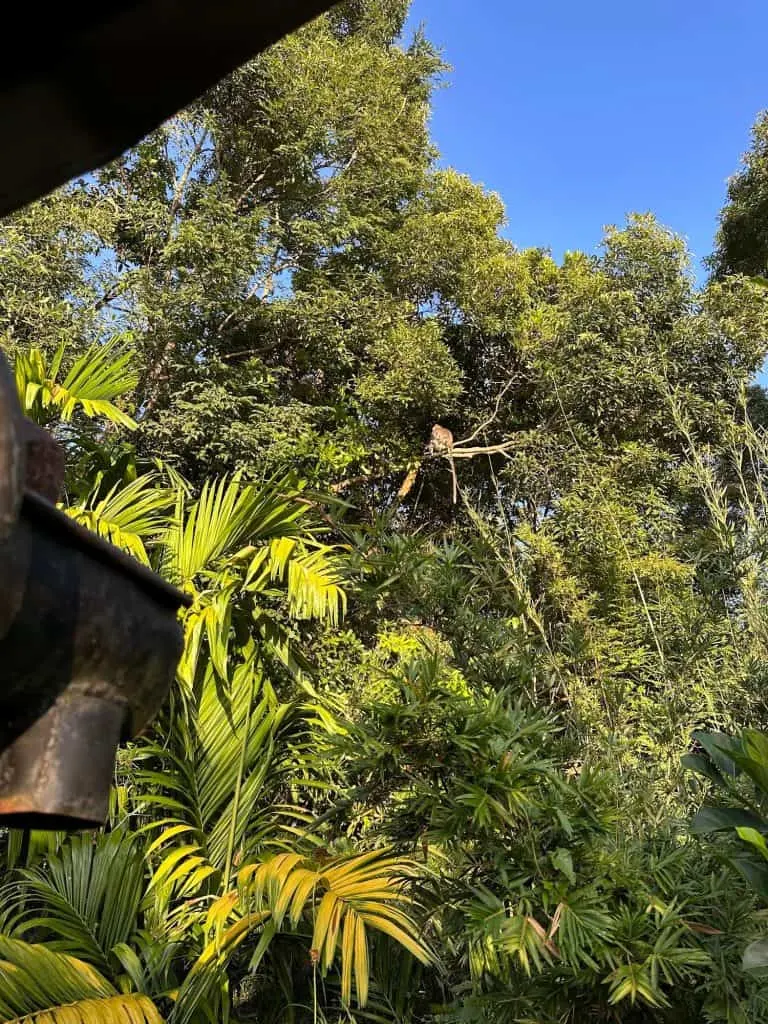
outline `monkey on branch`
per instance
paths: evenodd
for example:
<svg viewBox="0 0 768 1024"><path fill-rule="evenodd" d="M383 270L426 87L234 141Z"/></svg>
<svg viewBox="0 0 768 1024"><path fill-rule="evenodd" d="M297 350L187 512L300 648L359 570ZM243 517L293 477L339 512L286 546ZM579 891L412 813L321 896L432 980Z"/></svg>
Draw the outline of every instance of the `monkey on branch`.
<svg viewBox="0 0 768 1024"><path fill-rule="evenodd" d="M449 462L452 478L452 496L454 505L458 498L458 484L455 463L455 459L467 459L482 455L505 454L517 444L514 438L490 445L477 445L472 443L497 419L502 400L514 383L514 379L510 379L501 390L496 398L494 410L469 436L457 442L451 430L440 424L434 424L431 431L430 439L425 449L425 455L429 458L443 458ZM419 462L409 470L401 485L397 495L398 501L402 501L410 492L416 480L421 463Z"/></svg>
<svg viewBox="0 0 768 1024"><path fill-rule="evenodd" d="M449 461L452 477L452 502L456 503L458 496L458 484L453 454L454 450L454 440L452 432L448 428L436 423L432 428L430 440L427 449L429 455L433 457L443 457Z"/></svg>

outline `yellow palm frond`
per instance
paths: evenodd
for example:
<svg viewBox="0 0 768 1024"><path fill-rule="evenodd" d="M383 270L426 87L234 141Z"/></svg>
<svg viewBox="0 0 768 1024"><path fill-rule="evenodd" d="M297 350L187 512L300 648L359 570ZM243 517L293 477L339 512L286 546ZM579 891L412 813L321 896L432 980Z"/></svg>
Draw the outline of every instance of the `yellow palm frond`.
<svg viewBox="0 0 768 1024"><path fill-rule="evenodd" d="M54 952L42 945L29 943L0 934L0 1015L7 1024L17 1024L21 1021L39 1024L123 1024L162 1024L162 1018L151 1000L141 994L122 994L94 967L72 956Z"/></svg>
<svg viewBox="0 0 768 1024"><path fill-rule="evenodd" d="M287 921L295 928L302 918L309 918L313 926L312 947L314 959L325 974L340 954L342 999L348 1004L351 1000L353 981L359 1006L365 1006L369 984L369 930L377 931L391 938L423 963L429 963L431 956L409 911L413 902L404 889L405 880L414 874L415 865L377 850L352 857L336 857L324 865L317 865L297 853L283 853L262 862L248 865L238 873L238 900L227 893L211 907L208 924L215 924L216 936L212 941L219 944L232 929L223 931L225 921L240 915L242 922L250 916L261 929L268 920L276 931Z"/></svg>
<svg viewBox="0 0 768 1024"><path fill-rule="evenodd" d="M123 338L118 336L103 344L95 344L77 358L62 383L57 379L65 353L65 345L60 346L47 367L41 350L33 348L26 353L18 353L15 362L15 373L18 396L26 415L43 424L52 418L70 421L78 409L89 418L101 416L128 429L135 429L136 422L116 404L116 400L131 392L138 382L138 373L134 366L133 354Z"/></svg>
<svg viewBox="0 0 768 1024"><path fill-rule="evenodd" d="M151 1000L143 995L119 995L101 999L89 999L43 1010L7 1021L7 1024L127 1024L164 1024L164 1020Z"/></svg>
<svg viewBox="0 0 768 1024"><path fill-rule="evenodd" d="M81 505L65 508L66 513L82 525L124 550L146 565L150 563L145 543L156 539L167 526L172 498L171 492L157 485L157 474L148 472L124 486L116 486L102 499L95 493Z"/></svg>

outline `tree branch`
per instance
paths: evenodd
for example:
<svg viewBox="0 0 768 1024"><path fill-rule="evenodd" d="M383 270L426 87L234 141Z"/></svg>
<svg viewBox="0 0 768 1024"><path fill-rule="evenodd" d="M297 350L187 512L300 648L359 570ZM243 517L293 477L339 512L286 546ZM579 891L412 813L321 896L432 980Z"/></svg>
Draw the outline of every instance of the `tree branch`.
<svg viewBox="0 0 768 1024"><path fill-rule="evenodd" d="M466 438L455 443L458 445L465 445L474 440L488 427L495 421L499 413L501 402L513 383L515 383L515 377L508 380L496 398L493 413L475 429L475 431Z"/></svg>
<svg viewBox="0 0 768 1024"><path fill-rule="evenodd" d="M172 224L176 214L181 204L185 187L193 168L208 137L208 128L202 130L202 132L191 153L182 173L176 183L169 213L169 222Z"/></svg>

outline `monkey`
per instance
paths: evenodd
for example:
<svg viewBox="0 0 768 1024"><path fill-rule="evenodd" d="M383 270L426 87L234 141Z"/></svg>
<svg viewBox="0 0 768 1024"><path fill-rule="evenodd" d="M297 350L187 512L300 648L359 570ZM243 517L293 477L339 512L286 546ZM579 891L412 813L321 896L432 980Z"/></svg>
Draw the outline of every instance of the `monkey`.
<svg viewBox="0 0 768 1024"><path fill-rule="evenodd" d="M432 455L445 454L451 451L453 447L454 441L452 432L447 428L439 424L435 424L432 428L429 448Z"/></svg>
<svg viewBox="0 0 768 1024"><path fill-rule="evenodd" d="M454 459L452 455L454 445L453 434L449 429L439 424L435 424L432 429L430 440L425 447L425 454L430 457L444 457L449 461L451 469L453 485L453 503L457 502L458 488ZM403 501L411 491L416 480L421 466L421 460L409 469L397 493L397 502Z"/></svg>
<svg viewBox="0 0 768 1024"><path fill-rule="evenodd" d="M452 475L452 494L453 504L457 502L458 490L457 478L453 454L454 440L452 432L448 428L436 423L432 428L428 451L430 455L444 457L449 461Z"/></svg>

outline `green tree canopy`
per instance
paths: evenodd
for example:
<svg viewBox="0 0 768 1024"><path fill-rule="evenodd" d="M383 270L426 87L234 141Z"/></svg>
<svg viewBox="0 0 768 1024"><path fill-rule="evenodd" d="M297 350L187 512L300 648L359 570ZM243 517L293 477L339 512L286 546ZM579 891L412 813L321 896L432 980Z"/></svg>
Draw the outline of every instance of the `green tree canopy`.
<svg viewBox="0 0 768 1024"><path fill-rule="evenodd" d="M743 158L741 168L731 179L728 186L727 202L721 213L717 244L712 263L716 276L722 277L729 274L739 274L768 278L768 112L763 112L756 121L752 131L752 146Z"/></svg>

